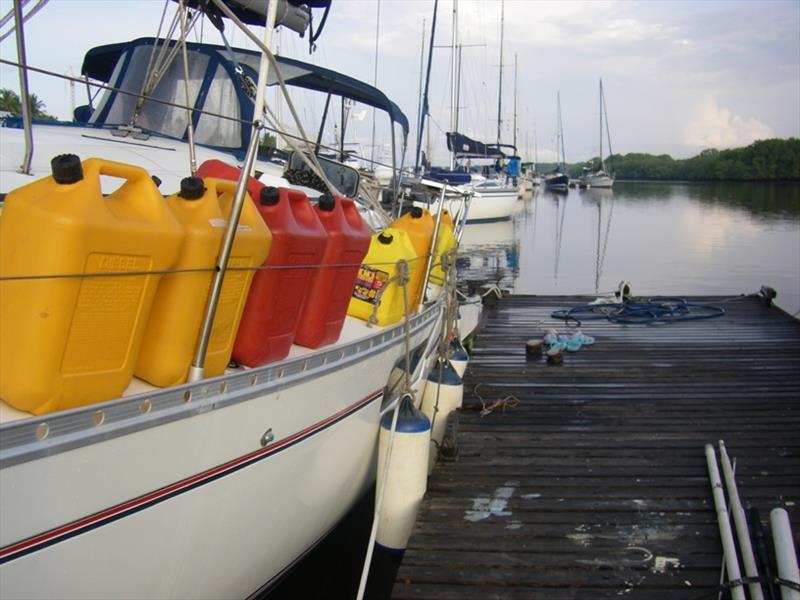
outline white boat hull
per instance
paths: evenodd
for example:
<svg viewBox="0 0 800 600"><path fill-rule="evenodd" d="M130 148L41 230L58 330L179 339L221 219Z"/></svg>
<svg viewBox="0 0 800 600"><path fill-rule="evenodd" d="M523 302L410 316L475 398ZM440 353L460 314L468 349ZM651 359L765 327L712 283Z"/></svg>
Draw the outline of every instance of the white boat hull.
<svg viewBox="0 0 800 600"><path fill-rule="evenodd" d="M614 183L614 179L608 175L604 174L591 174L587 179L588 185L593 188L612 188Z"/></svg>
<svg viewBox="0 0 800 600"><path fill-rule="evenodd" d="M269 366L67 412L5 423L0 430L0 598L111 598L200 598L247 597L275 578L326 534L374 480L374 462L383 390L393 366L403 357L403 327L380 330L349 344ZM440 307L434 306L415 319L411 344L418 346L436 332ZM36 440L45 425L50 433L45 439ZM268 430L275 440L261 445Z"/></svg>

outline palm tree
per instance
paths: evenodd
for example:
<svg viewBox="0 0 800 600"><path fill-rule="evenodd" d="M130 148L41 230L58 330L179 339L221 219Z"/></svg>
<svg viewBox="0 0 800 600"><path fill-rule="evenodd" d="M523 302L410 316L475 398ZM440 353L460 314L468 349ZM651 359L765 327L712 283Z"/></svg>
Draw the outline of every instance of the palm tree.
<svg viewBox="0 0 800 600"><path fill-rule="evenodd" d="M2 88L0 91L0 110L5 110L13 114L18 115L22 112L22 105L19 95L13 90ZM48 120L55 120L55 117L45 112L45 103L34 93L30 93L28 100L32 118Z"/></svg>

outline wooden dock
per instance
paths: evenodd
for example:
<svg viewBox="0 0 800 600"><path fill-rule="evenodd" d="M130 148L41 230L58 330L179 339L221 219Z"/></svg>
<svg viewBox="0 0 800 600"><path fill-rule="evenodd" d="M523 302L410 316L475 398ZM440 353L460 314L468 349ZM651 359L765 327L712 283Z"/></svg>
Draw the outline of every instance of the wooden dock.
<svg viewBox="0 0 800 600"><path fill-rule="evenodd" d="M564 326L549 317L554 309L583 304L592 298L515 296L503 299L488 314L465 377L465 408L457 417L458 458L436 466L393 591L393 598L479 599L492 598L560 599L631 598L651 600L717 598L722 553L703 446L723 439L736 466L740 493L745 506L757 506L766 525L771 508L782 506L788 509L797 540L800 526L800 322L752 297L690 299L726 308L727 314L721 318L656 327L590 322L581 329L596 338L596 344L566 355L562 367L525 358L525 340L541 336L543 328ZM504 399L510 406L483 416L473 407Z"/></svg>

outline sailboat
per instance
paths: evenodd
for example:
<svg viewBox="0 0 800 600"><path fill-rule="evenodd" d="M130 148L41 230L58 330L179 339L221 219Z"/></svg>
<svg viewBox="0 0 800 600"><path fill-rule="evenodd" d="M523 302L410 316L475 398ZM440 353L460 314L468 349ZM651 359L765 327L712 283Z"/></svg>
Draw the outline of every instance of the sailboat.
<svg viewBox="0 0 800 600"><path fill-rule="evenodd" d="M589 173L586 179L586 183L593 188L612 188L614 181L613 174L606 173L603 155L603 128L605 118L605 127L608 138L609 154L611 154L610 139L603 89L603 82L600 78L599 89L599 101L600 113L599 122L600 126L599 145L599 170Z"/></svg>
<svg viewBox="0 0 800 600"><path fill-rule="evenodd" d="M451 58L451 101L450 130L447 134L447 146L450 153L449 169L430 169L425 175L426 179L455 186L460 193L471 193L469 223L488 222L509 219L516 205L518 197L518 188L511 176L501 175L501 165L506 160L518 170L519 160L513 145L499 143L502 94L500 94L498 110L498 144L488 144L475 140L458 132L458 47L457 0L453 5L452 51ZM434 19L432 29L422 114L417 145L417 165L414 172L420 172L420 151L424 118L427 114L431 59L435 33L437 0L434 6ZM495 175L487 177L474 175L458 162L473 160L494 163ZM502 35L503 25L501 20L501 63L502 59ZM438 203L430 204L432 210L436 210ZM513 157L506 153L509 149L513 151ZM502 68L500 72L502 81Z"/></svg>
<svg viewBox="0 0 800 600"><path fill-rule="evenodd" d="M79 389L73 406L27 408L7 397L0 401L0 598L201 598L248 597L267 589L326 535L373 482L380 419L399 405L397 390L388 385L398 368L409 386L420 385L437 356L435 351L449 327L445 319L446 294L402 315L396 323L375 324L347 315L338 341L315 349L293 344L285 358L261 365L223 364L219 375L208 376L204 359L193 361L186 382L158 387L138 377L122 380L123 393L83 403L92 390ZM289 101L287 85L351 99L380 109L407 134L408 122L400 109L375 87L318 66L274 57L268 49L276 12L266 15L214 0L212 22L232 21L261 51L186 42L185 33L204 15L181 2L175 16L181 39L145 38L91 49L83 62L83 74L106 93L74 123L32 123L25 109L19 127L5 127L0 138L4 237L9 233L16 206L33 183L49 176L52 157L67 152L103 157L107 175L127 177L153 201L146 208L143 194L119 194L105 179L95 187L81 187L89 168L68 158L54 161L53 181L71 194L85 189L119 217L136 223L167 210L152 173L167 193L198 191L181 182L194 164L212 159L241 167L232 206L247 209L250 172L278 193L262 194L263 204L275 203L285 192L308 206L307 194L330 206L332 202L312 185L335 190L334 205L359 195L359 172L306 151L315 141L284 136L293 150L285 168L256 158L267 82L276 83ZM91 370L116 373L117 363L136 352L134 341L109 340L108 326L122 327L147 317L145 308L136 313L140 281L161 277L143 258L152 248L144 244L119 255L91 251L84 271L17 273L7 267L14 256L47 253L47 247L3 248L0 264L0 305L12 302L20 311L13 316L0 306L4 325L30 314L41 323L66 323L65 359L52 361L57 377L69 382ZM206 307L206 324L198 335L198 355L203 358L216 325L214 309L232 301L225 274L235 282L235 243L253 227L233 209L204 225L225 230ZM36 285L53 286L53 302L31 310L18 300L20 291ZM1 327L2 361L32 348L27 336L14 337ZM57 343L36 346L24 367L32 372L62 349ZM55 305L57 295L67 299L78 296L81 318L70 323ZM54 246L56 258L73 256L81 248ZM310 17L307 6L288 9L291 19ZM243 24L266 26L263 40ZM18 45L22 48L22 19L17 19ZM177 239L177 222L168 220L172 238ZM21 52L21 77L25 83L27 65ZM27 107L27 84L22 84L22 106ZM114 229L106 237L113 241L124 234ZM296 278L280 292L291 294ZM24 383L25 373L11 373Z"/></svg>
<svg viewBox="0 0 800 600"><path fill-rule="evenodd" d="M552 172L545 174L544 182L545 188L551 191L562 192L568 192L569 178L565 172L565 156L563 134L563 129L560 98L560 92L557 92L557 153L561 161Z"/></svg>

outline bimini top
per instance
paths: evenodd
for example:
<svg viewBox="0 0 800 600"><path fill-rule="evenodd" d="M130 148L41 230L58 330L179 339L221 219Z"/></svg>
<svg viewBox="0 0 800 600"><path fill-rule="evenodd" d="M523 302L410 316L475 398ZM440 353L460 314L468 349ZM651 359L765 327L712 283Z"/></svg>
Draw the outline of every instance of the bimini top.
<svg viewBox="0 0 800 600"><path fill-rule="evenodd" d="M280 71L287 85L340 96L383 110L388 114L393 122L399 124L407 137L409 129L408 119L399 107L377 88L348 76L325 68L288 58L276 56ZM106 45L93 48L85 56L81 72L85 76L125 89L116 72L127 69L120 62L120 58L137 50L144 50L156 43L156 38L140 38L133 41ZM237 48L233 49L233 55L223 46L188 42L187 47L190 55L208 57L203 59L211 64L227 63L231 70L233 59L241 65L255 82L257 75L260 57L260 52ZM268 85L275 85L278 81L275 71L271 69ZM242 116L246 119L252 116L252 106L248 116L244 110ZM177 41L171 40L169 45L174 46Z"/></svg>
<svg viewBox="0 0 800 600"><path fill-rule="evenodd" d="M501 148L508 148L514 150L513 154L517 153L515 147L509 144L486 144L470 138L462 134L455 132L447 132L447 142L448 150L453 151L459 158L504 158L508 156Z"/></svg>

